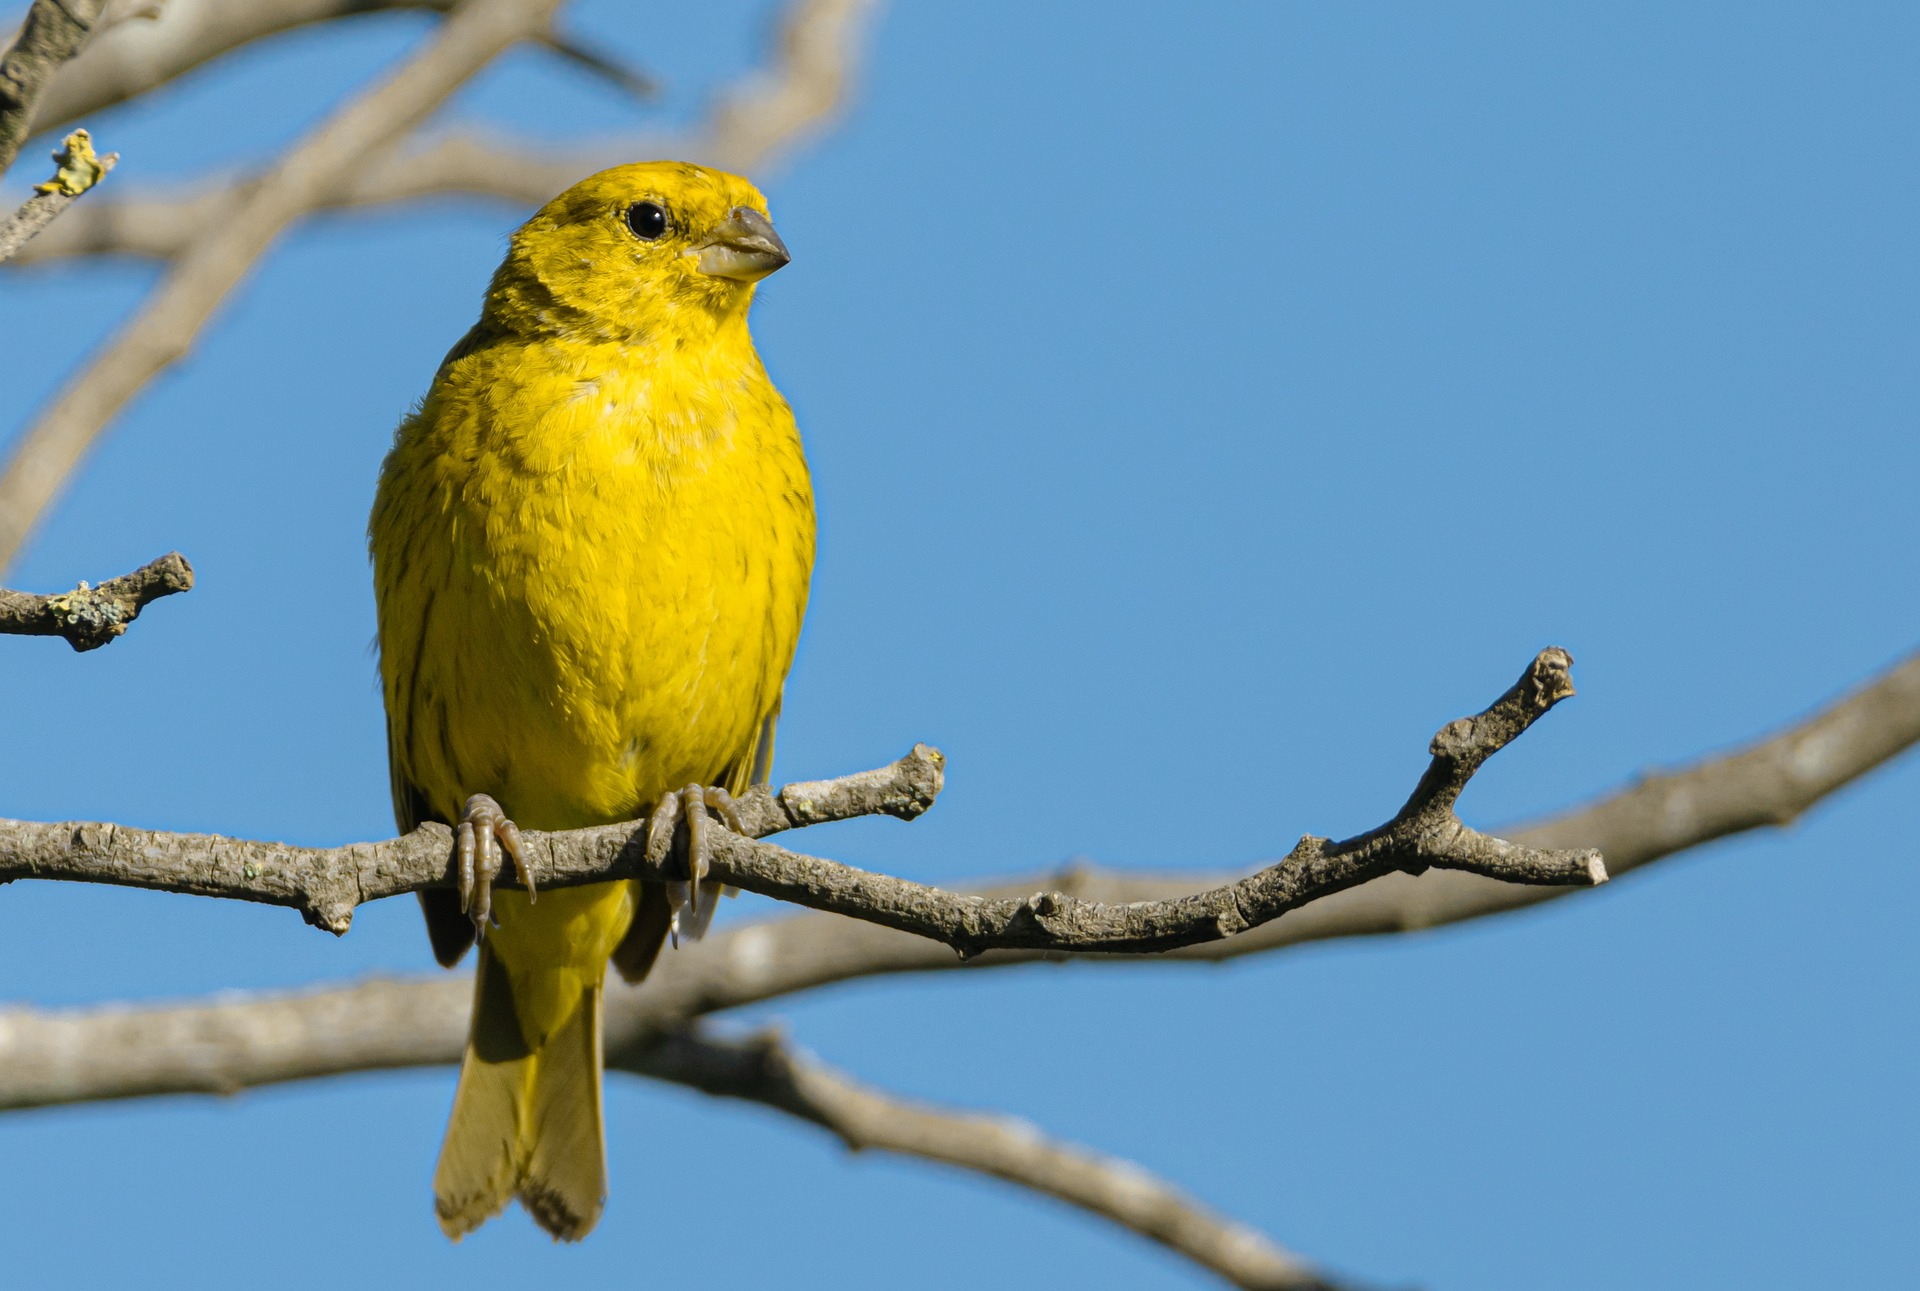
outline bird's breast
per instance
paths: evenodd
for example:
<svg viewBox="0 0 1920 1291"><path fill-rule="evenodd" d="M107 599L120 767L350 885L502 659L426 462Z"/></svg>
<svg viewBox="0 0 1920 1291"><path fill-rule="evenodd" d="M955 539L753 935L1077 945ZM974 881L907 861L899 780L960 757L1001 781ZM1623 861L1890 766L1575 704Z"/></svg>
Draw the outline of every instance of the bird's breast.
<svg viewBox="0 0 1920 1291"><path fill-rule="evenodd" d="M442 620L444 674L411 698L416 712L442 703L458 793L491 791L528 827L562 827L632 817L674 786L715 780L746 752L766 715L775 710L804 614L813 548L813 511L805 463L791 414L764 376L719 373L684 364L675 369L609 367L561 371L521 383L517 399L470 420L442 454L445 510L420 522L445 527L454 557L429 613Z"/></svg>

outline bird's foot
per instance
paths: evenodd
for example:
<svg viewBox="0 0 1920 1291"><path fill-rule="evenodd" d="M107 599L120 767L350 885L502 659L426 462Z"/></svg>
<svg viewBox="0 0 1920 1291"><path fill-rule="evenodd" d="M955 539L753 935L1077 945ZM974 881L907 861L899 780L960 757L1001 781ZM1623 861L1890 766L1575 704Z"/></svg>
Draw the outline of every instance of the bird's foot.
<svg viewBox="0 0 1920 1291"><path fill-rule="evenodd" d="M730 794L723 788L695 784L665 795L650 817L647 850L648 859L657 864L664 861L671 850L678 825L684 820L686 827L687 880L669 880L666 885L673 913L669 931L677 948L680 939L699 940L710 923L723 885L707 880L712 848L710 811L735 832L745 834L747 830Z"/></svg>
<svg viewBox="0 0 1920 1291"><path fill-rule="evenodd" d="M509 856L531 904L536 896L536 883L518 828L491 795L475 794L468 798L454 836L454 871L462 909L472 920L478 937L483 939L492 921L492 886L502 867L502 852Z"/></svg>

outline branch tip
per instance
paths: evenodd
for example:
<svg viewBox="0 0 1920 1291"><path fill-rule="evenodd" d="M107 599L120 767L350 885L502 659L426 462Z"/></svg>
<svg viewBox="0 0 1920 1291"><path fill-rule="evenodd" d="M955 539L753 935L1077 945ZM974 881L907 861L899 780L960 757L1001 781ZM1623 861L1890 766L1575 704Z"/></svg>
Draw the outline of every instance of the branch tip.
<svg viewBox="0 0 1920 1291"><path fill-rule="evenodd" d="M78 653L96 649L120 636L147 605L163 597L190 590L194 585L194 572L187 559L176 550L131 573L91 586L84 580L69 592L43 596L0 589L0 634L62 636Z"/></svg>
<svg viewBox="0 0 1920 1291"><path fill-rule="evenodd" d="M43 195L59 195L72 198L82 195L98 183L119 161L119 153L96 154L89 132L82 127L67 135L61 147L51 155L58 168L53 178L35 186L34 192Z"/></svg>

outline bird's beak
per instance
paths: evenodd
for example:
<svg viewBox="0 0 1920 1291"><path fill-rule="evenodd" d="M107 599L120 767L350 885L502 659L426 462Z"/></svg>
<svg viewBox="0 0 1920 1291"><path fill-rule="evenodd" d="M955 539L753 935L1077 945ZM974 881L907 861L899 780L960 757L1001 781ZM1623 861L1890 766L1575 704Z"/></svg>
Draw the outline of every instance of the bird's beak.
<svg viewBox="0 0 1920 1291"><path fill-rule="evenodd" d="M790 254L767 217L748 207L734 207L728 217L701 246L697 264L703 274L744 282L756 282L790 263Z"/></svg>

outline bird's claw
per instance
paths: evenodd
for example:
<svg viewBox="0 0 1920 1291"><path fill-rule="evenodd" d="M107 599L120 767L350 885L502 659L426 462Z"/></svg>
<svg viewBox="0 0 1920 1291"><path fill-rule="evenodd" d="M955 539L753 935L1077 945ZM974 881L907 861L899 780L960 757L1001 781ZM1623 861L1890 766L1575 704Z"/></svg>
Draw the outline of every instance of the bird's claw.
<svg viewBox="0 0 1920 1291"><path fill-rule="evenodd" d="M510 859L531 903L537 898L535 878L517 827L492 796L476 793L468 799L455 832L454 849L455 878L463 912L471 918L478 938L483 938L492 922L492 886L500 871L502 850Z"/></svg>
<svg viewBox="0 0 1920 1291"><path fill-rule="evenodd" d="M710 811L718 815L727 827L743 835L748 831L731 796L724 788L694 784L664 795L649 819L647 857L654 864L663 863L672 849L677 827L684 820L687 834L686 855L688 879L668 881L666 885L673 912L670 932L676 947L682 937L698 941L711 921L716 899L724 886L707 880L712 848Z"/></svg>

